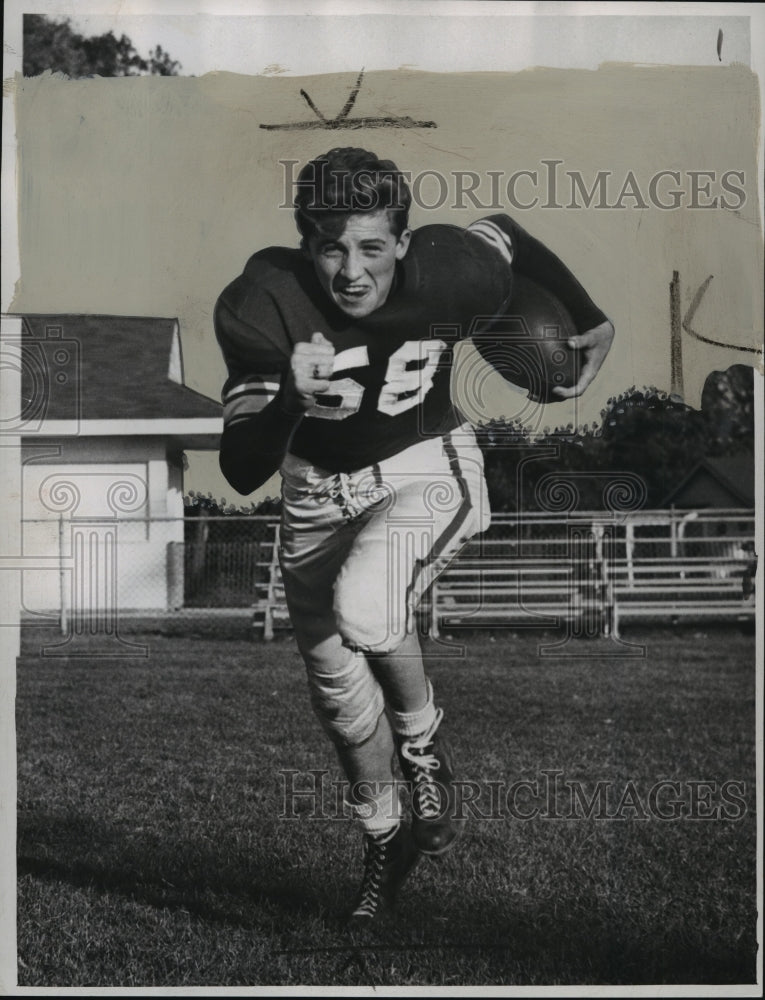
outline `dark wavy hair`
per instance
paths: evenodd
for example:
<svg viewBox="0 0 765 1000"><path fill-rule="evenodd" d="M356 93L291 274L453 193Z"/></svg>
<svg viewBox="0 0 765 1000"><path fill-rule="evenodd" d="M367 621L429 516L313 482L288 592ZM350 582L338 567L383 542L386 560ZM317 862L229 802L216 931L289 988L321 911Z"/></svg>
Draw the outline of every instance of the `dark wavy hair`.
<svg viewBox="0 0 765 1000"><path fill-rule="evenodd" d="M392 233L398 238L407 227L411 196L405 177L393 161L379 159L375 154L360 148L347 147L333 149L307 163L299 173L296 183L297 190L294 201L296 223L304 242L317 234L336 236L342 232L350 214L373 212L387 209Z"/></svg>

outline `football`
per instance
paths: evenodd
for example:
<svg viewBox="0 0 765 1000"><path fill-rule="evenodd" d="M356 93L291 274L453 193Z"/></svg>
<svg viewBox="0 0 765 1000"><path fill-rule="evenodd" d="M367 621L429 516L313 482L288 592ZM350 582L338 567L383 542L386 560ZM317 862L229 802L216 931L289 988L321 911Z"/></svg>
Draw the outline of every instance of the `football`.
<svg viewBox="0 0 765 1000"><path fill-rule="evenodd" d="M511 384L527 391L531 398L544 402L560 401L560 397L553 394L554 387L572 387L579 379L579 353L568 346L567 340L578 332L568 311L553 293L522 275L516 274L509 306L505 314L482 324L472 339L481 356Z"/></svg>

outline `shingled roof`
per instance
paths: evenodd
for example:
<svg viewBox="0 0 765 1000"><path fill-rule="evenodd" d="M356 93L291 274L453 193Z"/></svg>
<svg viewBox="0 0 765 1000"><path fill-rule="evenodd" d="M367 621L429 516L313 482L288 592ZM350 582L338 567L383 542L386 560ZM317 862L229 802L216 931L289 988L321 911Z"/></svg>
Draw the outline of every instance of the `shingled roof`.
<svg viewBox="0 0 765 1000"><path fill-rule="evenodd" d="M36 400L44 399L45 421L71 420L116 420L120 421L192 418L222 418L221 404L183 385L183 373L180 338L176 319L79 315L29 315L24 317L23 335L22 396L25 406L34 407Z"/></svg>

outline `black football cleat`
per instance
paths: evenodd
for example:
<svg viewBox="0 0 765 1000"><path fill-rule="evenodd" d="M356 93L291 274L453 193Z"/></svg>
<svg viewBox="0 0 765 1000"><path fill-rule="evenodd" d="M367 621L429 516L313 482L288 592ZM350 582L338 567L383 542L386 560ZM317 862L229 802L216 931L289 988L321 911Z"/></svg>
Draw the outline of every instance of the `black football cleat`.
<svg viewBox="0 0 765 1000"><path fill-rule="evenodd" d="M454 771L451 748L445 738L436 732L443 717L443 710L438 708L434 722L426 733L414 738L398 738L398 755L404 778L411 784L412 822L412 834L416 845L421 853L433 856L441 855L450 849L464 828L465 817L456 815L456 795L454 785Z"/></svg>
<svg viewBox="0 0 765 1000"><path fill-rule="evenodd" d="M385 917L393 910L399 889L418 860L419 855L408 826L401 823L394 832L378 836L364 834L364 875L355 906L348 919L349 928L363 928Z"/></svg>

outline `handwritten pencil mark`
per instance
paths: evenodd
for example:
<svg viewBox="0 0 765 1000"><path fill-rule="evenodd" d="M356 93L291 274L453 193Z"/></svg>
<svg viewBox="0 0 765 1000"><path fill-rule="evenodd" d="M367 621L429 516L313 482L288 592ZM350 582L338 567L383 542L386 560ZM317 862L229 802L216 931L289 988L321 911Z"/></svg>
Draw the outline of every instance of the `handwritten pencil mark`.
<svg viewBox="0 0 765 1000"><path fill-rule="evenodd" d="M703 336L693 329L690 324L696 313L706 291L713 279L713 275L709 275L700 285L693 298L682 322L682 328L688 335L701 342L715 346L748 353L761 354L763 349L732 344L716 340Z"/></svg>
<svg viewBox="0 0 765 1000"><path fill-rule="evenodd" d="M300 94L305 100L308 105L311 109L321 121L326 121L326 118L314 103L309 95L305 90L301 88Z"/></svg>
<svg viewBox="0 0 765 1000"><path fill-rule="evenodd" d="M363 117L351 118L349 116L359 94L365 70L362 68L348 98L343 107L334 118L327 118L304 89L300 89L300 94L316 117L312 120L287 123L270 124L261 123L259 127L266 130L279 130L296 131L313 129L372 128L394 127L399 128L437 128L435 121L417 121L408 116Z"/></svg>
<svg viewBox="0 0 765 1000"><path fill-rule="evenodd" d="M336 119L343 119L347 118L355 102L359 92L364 73L364 69L362 68L357 79L354 89L352 90L348 100L338 115Z"/></svg>

